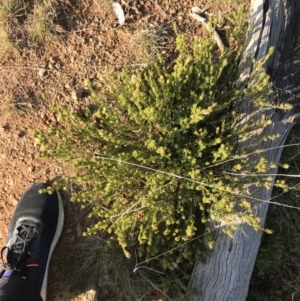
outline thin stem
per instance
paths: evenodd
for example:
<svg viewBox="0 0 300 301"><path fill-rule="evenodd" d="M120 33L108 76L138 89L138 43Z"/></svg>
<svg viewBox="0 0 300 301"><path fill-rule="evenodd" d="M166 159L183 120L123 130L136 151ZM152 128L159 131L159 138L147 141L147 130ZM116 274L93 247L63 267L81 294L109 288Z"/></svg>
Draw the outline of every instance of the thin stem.
<svg viewBox="0 0 300 301"><path fill-rule="evenodd" d="M237 176L250 176L261 177L272 176L277 177L275 176L287 177L296 178L300 178L300 175L295 175L289 174L291 175L285 174L264 174L248 173L236 173L228 172L224 171L223 173L225 174Z"/></svg>

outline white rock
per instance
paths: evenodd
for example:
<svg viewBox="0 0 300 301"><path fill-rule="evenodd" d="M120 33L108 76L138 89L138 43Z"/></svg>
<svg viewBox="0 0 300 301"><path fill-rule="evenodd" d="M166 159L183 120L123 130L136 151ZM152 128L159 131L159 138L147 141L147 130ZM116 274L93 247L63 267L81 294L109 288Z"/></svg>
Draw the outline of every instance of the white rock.
<svg viewBox="0 0 300 301"><path fill-rule="evenodd" d="M124 12L122 7L118 2L114 1L113 3L112 1L112 7L118 19L120 25L123 25L125 22L125 17Z"/></svg>

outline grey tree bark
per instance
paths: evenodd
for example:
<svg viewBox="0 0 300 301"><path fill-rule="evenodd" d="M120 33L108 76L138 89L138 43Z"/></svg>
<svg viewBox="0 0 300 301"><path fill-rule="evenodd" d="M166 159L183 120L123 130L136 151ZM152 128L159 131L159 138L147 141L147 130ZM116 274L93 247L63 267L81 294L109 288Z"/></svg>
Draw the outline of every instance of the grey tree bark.
<svg viewBox="0 0 300 301"><path fill-rule="evenodd" d="M262 113L272 120L272 124L262 131L256 131L247 142L240 137L238 148L248 148L248 152L263 148L265 157L271 162L279 163L284 143L291 128L299 119L300 89L300 62L294 61L293 50L293 45L296 28L300 13L300 0L252 0L249 31L246 40L240 67L240 85L246 85L253 66L249 58L259 59L264 58L270 47L275 47L274 51L270 58L265 65L265 69L271 76L271 81L274 91L273 101L280 103L287 102L293 105L293 109L286 112L269 107L263 110L256 108L251 101L245 99L240 107L242 115L241 124L250 118L254 122L259 119ZM246 300L250 280L261 239L262 232L257 232L245 224L240 223L239 230L235 230L233 239L222 233L220 226L219 228L215 246L211 257L206 258L205 262L195 264L189 285L191 292L189 296L189 301L241 301ZM272 189L258 188L254 185L250 188L251 196L250 200L257 216L264 222L266 218L269 202L271 198ZM263 141L262 136L268 134L279 134L279 138L273 141ZM273 168L268 171L271 175L276 174L278 168ZM254 154L251 159L255 165L256 158Z"/></svg>

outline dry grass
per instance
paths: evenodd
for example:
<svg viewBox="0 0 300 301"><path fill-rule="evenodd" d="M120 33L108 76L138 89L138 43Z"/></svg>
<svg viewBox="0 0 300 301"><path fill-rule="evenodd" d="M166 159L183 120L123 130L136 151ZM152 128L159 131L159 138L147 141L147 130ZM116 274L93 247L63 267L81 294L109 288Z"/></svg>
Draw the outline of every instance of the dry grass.
<svg viewBox="0 0 300 301"><path fill-rule="evenodd" d="M20 97L16 96L11 96L11 97L7 99L7 100L0 104L0 116L7 115L21 115L27 112L32 108L32 104L22 100Z"/></svg>
<svg viewBox="0 0 300 301"><path fill-rule="evenodd" d="M0 41L1 47L0 45L1 49L5 52L11 49L12 47L12 43L10 41L9 35L1 25L0 30Z"/></svg>
<svg viewBox="0 0 300 301"><path fill-rule="evenodd" d="M72 246L73 253L69 258L71 262L76 262L76 272L72 273L69 278L62 279L60 285L65 289L59 289L62 293L58 296L58 300L77 300L79 295L85 295L80 292L94 291L97 295L97 300L114 301L153 301L174 300L164 296L164 293L150 284L157 282L159 275L146 271L142 275L138 272L134 273L133 271L135 264L134 260L128 260L124 255L122 249L118 246L109 246L105 238L97 237L86 237L81 242Z"/></svg>
<svg viewBox="0 0 300 301"><path fill-rule="evenodd" d="M22 17L24 15L25 9L25 5L22 1L18 0L1 0L0 3L0 22L1 26L8 27L13 25L13 24L18 22L18 18Z"/></svg>
<svg viewBox="0 0 300 301"><path fill-rule="evenodd" d="M31 46L32 43L41 42L52 39L59 34L64 32L59 24L56 23L57 15L57 3L53 0L49 0L41 1L37 0L32 4L26 3L21 0L0 0L0 38L2 47L7 49L13 46L21 47L26 46Z"/></svg>
<svg viewBox="0 0 300 301"><path fill-rule="evenodd" d="M56 12L54 7L51 2L46 4L40 3L36 4L33 9L33 13L28 17L28 32L30 37L35 41L40 42L44 40L49 39L55 32L55 25L54 20L56 16Z"/></svg>
<svg viewBox="0 0 300 301"><path fill-rule="evenodd" d="M171 27L163 25L159 26L149 26L144 26L136 31L133 35L132 41L130 46L135 55L136 59L139 63L147 63L152 62L157 59L159 53L163 53L170 45L170 33Z"/></svg>
<svg viewBox="0 0 300 301"><path fill-rule="evenodd" d="M20 27L20 21L23 18L26 11L26 7L24 2L20 0L0 0L0 36L1 46L6 49L11 47L12 45L17 43L22 37L22 30Z"/></svg>
<svg viewBox="0 0 300 301"><path fill-rule="evenodd" d="M85 275L85 281L84 285L87 287L96 286L97 288L100 300L123 301L153 300L161 298L161 293L159 291L155 291L148 281L139 274L139 272L135 273L133 272L135 264L134 260L130 260L125 257L121 248L115 245L111 246L108 245L106 240L99 237L88 237L85 242L78 246L81 250L80 255L82 256L83 262L78 273Z"/></svg>

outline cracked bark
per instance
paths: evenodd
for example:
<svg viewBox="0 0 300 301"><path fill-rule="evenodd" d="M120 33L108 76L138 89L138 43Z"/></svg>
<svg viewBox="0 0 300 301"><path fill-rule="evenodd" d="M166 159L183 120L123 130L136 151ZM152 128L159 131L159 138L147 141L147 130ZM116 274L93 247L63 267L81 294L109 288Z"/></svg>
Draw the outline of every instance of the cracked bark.
<svg viewBox="0 0 300 301"><path fill-rule="evenodd" d="M246 120L250 113L254 123L263 113L272 120L272 124L261 132L254 133L248 141L243 141L241 137L238 147L250 150L265 149L264 155L271 162L279 163L283 146L290 129L299 120L300 80L300 62L294 61L293 48L294 37L300 12L300 4L298 0L252 0L251 6L250 29L247 35L240 67L240 84L246 84L248 76L251 72L252 65L248 58L262 59L273 45L274 51L264 68L271 76L271 82L274 88L275 101L279 104L287 102L293 105L292 109L286 112L268 108L262 111L254 107L250 100L246 100L239 108L243 116L241 124ZM215 247L211 256L203 263L196 263L189 284L191 292L188 297L190 301L242 301L246 299L251 276L261 239L262 232L256 232L246 224L240 224L240 230L235 230L233 240L218 230ZM252 201L253 208L257 216L261 218L264 224L268 208L268 201L271 197L272 189L257 188L253 186L250 190L252 196L263 201ZM263 135L273 135L278 133L281 138L266 142L261 139ZM271 174L276 174L278 168L274 168L267 171ZM255 157L250 158L255 165Z"/></svg>

